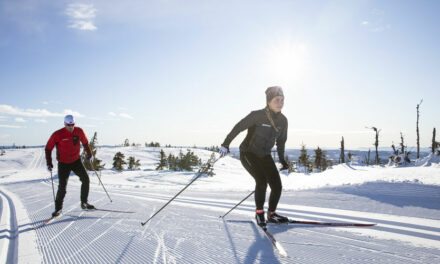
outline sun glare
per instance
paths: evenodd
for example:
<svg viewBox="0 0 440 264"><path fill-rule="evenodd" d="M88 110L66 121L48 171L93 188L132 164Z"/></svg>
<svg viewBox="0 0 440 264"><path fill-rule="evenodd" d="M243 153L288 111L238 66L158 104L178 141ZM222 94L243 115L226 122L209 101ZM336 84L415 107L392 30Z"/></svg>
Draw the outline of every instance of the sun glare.
<svg viewBox="0 0 440 264"><path fill-rule="evenodd" d="M307 45L299 43L294 43L289 40L281 41L277 43L268 50L267 59L267 72L270 76L269 77L275 80L278 80L279 83L283 85L288 85L298 81L304 76L309 65L308 59L309 55Z"/></svg>

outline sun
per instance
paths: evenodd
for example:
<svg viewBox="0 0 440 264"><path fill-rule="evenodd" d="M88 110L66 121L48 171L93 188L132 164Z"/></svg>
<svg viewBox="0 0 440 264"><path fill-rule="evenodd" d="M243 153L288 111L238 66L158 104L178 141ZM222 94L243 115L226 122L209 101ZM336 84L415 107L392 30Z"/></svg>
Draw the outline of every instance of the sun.
<svg viewBox="0 0 440 264"><path fill-rule="evenodd" d="M288 85L303 78L304 75L309 67L309 51L307 45L303 43L297 43L290 40L286 40L282 41L279 41L267 50L266 63L268 77L276 81L281 85Z"/></svg>

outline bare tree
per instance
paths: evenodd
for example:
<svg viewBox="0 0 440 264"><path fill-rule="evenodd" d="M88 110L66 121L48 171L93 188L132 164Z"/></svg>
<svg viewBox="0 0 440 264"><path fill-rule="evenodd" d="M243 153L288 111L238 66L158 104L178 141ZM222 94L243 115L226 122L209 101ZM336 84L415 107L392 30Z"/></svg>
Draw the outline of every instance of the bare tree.
<svg viewBox="0 0 440 264"><path fill-rule="evenodd" d="M381 130L382 129L378 129L375 127L371 127L368 129L373 129L375 132L375 142L374 144L376 151L375 164L378 165L379 163L378 144L379 146L379 134Z"/></svg>
<svg viewBox="0 0 440 264"><path fill-rule="evenodd" d="M401 136L401 141L400 145L401 149L401 154L404 154L405 153L404 138L403 134L404 133L400 132Z"/></svg>
<svg viewBox="0 0 440 264"><path fill-rule="evenodd" d="M440 148L440 142L436 141L436 129L434 126L433 130L432 145L432 153L435 153L435 151L439 146Z"/></svg>
<svg viewBox="0 0 440 264"><path fill-rule="evenodd" d="M345 153L344 141L344 137L342 137L341 146L340 159L340 163L345 163L345 156L344 151Z"/></svg>
<svg viewBox="0 0 440 264"><path fill-rule="evenodd" d="M417 139L417 159L421 158L420 157L420 144L419 127L419 108L423 101L423 98L418 105L417 103L417 108L416 106L417 112L417 121L416 125Z"/></svg>

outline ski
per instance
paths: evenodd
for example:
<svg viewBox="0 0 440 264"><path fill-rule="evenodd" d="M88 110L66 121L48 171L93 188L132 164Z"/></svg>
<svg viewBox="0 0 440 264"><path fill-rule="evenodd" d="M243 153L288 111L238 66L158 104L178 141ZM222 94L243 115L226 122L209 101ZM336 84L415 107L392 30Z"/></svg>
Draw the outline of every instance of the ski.
<svg viewBox="0 0 440 264"><path fill-rule="evenodd" d="M107 212L122 213L136 213L133 211L122 211L118 210L104 209L97 208L93 209L89 209L84 211L102 211Z"/></svg>
<svg viewBox="0 0 440 264"><path fill-rule="evenodd" d="M269 240L272 244L275 249L279 252L279 254L283 256L283 257L287 257L288 256L282 245L277 241L274 237L267 229L267 227L265 227L259 226L254 220L252 221L257 227L262 229L265 235Z"/></svg>
<svg viewBox="0 0 440 264"><path fill-rule="evenodd" d="M378 225L374 223L352 223L346 222L348 223L336 222L324 222L310 221L292 220L288 220L290 221L286 224L302 224L311 225L330 226L345 226L350 227L348 226L361 227L368 227Z"/></svg>
<svg viewBox="0 0 440 264"><path fill-rule="evenodd" d="M33 228L35 230L45 226L50 223L54 221L52 220L54 220L60 217L61 215L57 216L54 216L49 218L39 225Z"/></svg>

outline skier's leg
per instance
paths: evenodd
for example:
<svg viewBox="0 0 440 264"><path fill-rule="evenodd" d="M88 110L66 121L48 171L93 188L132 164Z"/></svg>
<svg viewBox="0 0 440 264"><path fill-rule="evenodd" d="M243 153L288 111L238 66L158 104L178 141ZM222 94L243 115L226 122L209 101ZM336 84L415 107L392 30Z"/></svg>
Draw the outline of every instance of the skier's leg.
<svg viewBox="0 0 440 264"><path fill-rule="evenodd" d="M262 168L260 159L255 155L251 153L245 152L240 152L240 158L241 162L244 167L251 175L255 180L256 184L254 198L255 196L256 210L264 210L264 205L266 193L267 185L267 181Z"/></svg>
<svg viewBox="0 0 440 264"><path fill-rule="evenodd" d="M269 199L269 212L275 212L278 203L281 195L282 189L282 185L279 173L277 168L271 156L267 156L263 158L263 160L264 174L269 185L271 189L271 191Z"/></svg>
<svg viewBox="0 0 440 264"><path fill-rule="evenodd" d="M66 192L66 188L71 169L69 165L64 163L59 162L58 165L58 183L59 181L58 187L55 204L55 207L56 211L61 210L63 206L63 202Z"/></svg>
<svg viewBox="0 0 440 264"><path fill-rule="evenodd" d="M81 183L81 204L86 203L88 202L88 198L90 182L89 177L80 159L78 159L78 160L74 162L73 167L72 169L77 176L79 176Z"/></svg>

